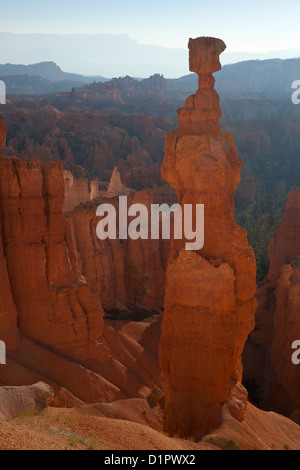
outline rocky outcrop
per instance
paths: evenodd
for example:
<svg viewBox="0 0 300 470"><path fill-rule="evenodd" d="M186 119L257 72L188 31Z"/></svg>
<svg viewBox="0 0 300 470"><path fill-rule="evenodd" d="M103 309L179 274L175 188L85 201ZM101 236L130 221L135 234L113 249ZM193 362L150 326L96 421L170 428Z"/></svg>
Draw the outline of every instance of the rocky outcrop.
<svg viewBox="0 0 300 470"><path fill-rule="evenodd" d="M97 238L96 229L99 220L96 216L97 207L101 204L109 203L115 206L118 221L119 205L119 197L111 193L106 195L102 193L102 195L90 202L78 206L67 216L70 228L70 234L73 238L76 249L76 258L81 271L89 283L92 292L99 296L102 306L108 310L116 307L118 303L124 304L132 302L134 295L134 283L133 274L130 266L136 264L141 267L143 273L150 274L149 288L150 292L146 300L147 304L159 309L163 305L166 264L170 246L170 240L151 240L149 235L149 240L132 240L128 237L128 240L111 239L101 240ZM160 203L162 196L159 190L146 189L141 191L128 193L128 207L132 204L145 204L150 215L151 204ZM113 189L118 195L118 186Z"/></svg>
<svg viewBox="0 0 300 470"><path fill-rule="evenodd" d="M3 250L2 237L0 236L0 284L1 288L0 297L0 340L5 342L6 347L8 351L17 349L19 342L19 333L17 325L17 312L11 291L6 261ZM2 224L0 221L0 235L2 229Z"/></svg>
<svg viewBox="0 0 300 470"><path fill-rule="evenodd" d="M238 157L232 136L221 132L218 120L222 115L218 96L214 88L213 73L220 70L219 55L226 47L222 40L211 38L198 38L189 42L190 56L190 70L199 74L199 88L196 94L189 97L184 107L178 111L179 128L174 132L167 134L165 156L162 168L163 178L175 188L180 204L205 204L205 240L203 249L199 252L185 250L186 240L173 240L168 263L165 290L165 306L160 347L160 360L166 396L165 430L174 435L201 437L221 421L222 407L236 383L240 383L242 374L241 355L246 339L254 324L256 281L256 265L253 251L248 245L246 232L235 223L233 193L239 183L241 161ZM241 417L247 401L241 396L239 411L233 413ZM237 401L235 391L233 401Z"/></svg>
<svg viewBox="0 0 300 470"><path fill-rule="evenodd" d="M274 383L271 391L270 400L273 409L287 416L300 409L300 374L299 365L292 363L292 355L294 351L292 348L293 343L300 340L300 321L299 317L300 301L300 256L290 264L282 267L281 274L277 284L276 293L276 308L274 318L274 329L275 333L271 349L271 356L274 375Z"/></svg>
<svg viewBox="0 0 300 470"><path fill-rule="evenodd" d="M0 333L1 331L0 340L5 342L6 347L8 351L16 349L19 343L19 334L17 326L17 312L11 292L6 260L3 249L2 236L2 219L0 215L0 284L1 288L0 297L0 324L1 326ZM5 146L6 136L6 127L4 121L0 119L0 147Z"/></svg>
<svg viewBox="0 0 300 470"><path fill-rule="evenodd" d="M265 337L267 329L271 331L266 340L267 347L270 352L270 360L269 373L272 379L269 387L267 400L268 406L277 411L288 416L297 416L297 412L300 408L300 395L299 391L300 381L300 371L298 366L292 362L292 346L294 342L300 340L300 322L299 318L300 300L300 265L299 261L300 251L299 233L300 229L300 188L289 194L282 222L273 236L269 245L270 269L263 288L268 296L269 302L261 307L260 311L266 319L261 326ZM300 422L298 417L296 421Z"/></svg>
<svg viewBox="0 0 300 470"><path fill-rule="evenodd" d="M47 409L54 397L54 393L50 386L47 384L41 382L31 386L9 387L0 387L0 419L12 419L21 415L25 415L27 414L41 412Z"/></svg>
<svg viewBox="0 0 300 470"><path fill-rule="evenodd" d="M300 292L299 288L300 276L299 264L300 248L299 238L300 222L300 188L289 194L282 222L272 237L269 246L270 267L268 275L257 291L258 308L256 315L256 327L249 337L244 353L244 378L255 382L257 389L257 404L264 409L271 409L296 419L297 412L300 408L300 397L299 393L300 377L299 366L292 363L292 344L300 339L300 323L298 316L300 305ZM300 422L299 417L296 422Z"/></svg>
<svg viewBox="0 0 300 470"><path fill-rule="evenodd" d="M44 164L37 160L28 161L0 156L0 340L5 341L7 348L7 364L0 367L0 385L31 385L41 381L51 386L55 393L54 406L74 406L84 403L108 402L133 396L146 398L154 387L161 387L157 353L160 326L142 324L131 332L124 332L121 324L104 325L101 294L108 303L117 301L108 295L113 294L122 300L121 264L122 258L118 259L118 249L112 246L112 253L116 264L109 266L111 275L116 277L115 292L109 286L110 278L91 279L91 253L96 257L96 264L102 264L106 274L107 246L91 252L96 235L92 222L96 212L96 203L91 219L83 210L78 221L77 239L75 235L73 220L62 213L65 187L61 161ZM83 270L90 276L89 283L84 275ZM96 276L101 272L97 267Z"/></svg>
<svg viewBox="0 0 300 470"><path fill-rule="evenodd" d="M121 181L120 173L119 172L117 167L115 167L113 171L112 175L107 191L107 193L117 195L125 195L130 193L130 190L124 187Z"/></svg>
<svg viewBox="0 0 300 470"><path fill-rule="evenodd" d="M88 179L86 178L75 179L70 171L65 170L63 174L64 175L65 187L63 211L64 213L72 211L74 208L82 202L88 201L90 200L90 196L88 184Z"/></svg>
<svg viewBox="0 0 300 470"><path fill-rule="evenodd" d="M270 267L268 277L273 287L276 287L277 280L279 279L282 266L288 264L300 255L300 188L289 194L289 197L285 207L284 216L282 221L278 229L273 236L269 245L269 250Z"/></svg>
<svg viewBox="0 0 300 470"><path fill-rule="evenodd" d="M53 349L76 359L83 359L97 354L93 345L95 340L101 337L103 325L102 320L103 314L99 299L92 294L85 280L79 272L74 255L74 248L71 243L62 210L64 199L64 184L61 162L56 161L46 165L37 160L28 161L0 156L0 202L3 250L5 256L11 291L18 314L18 325L20 330L30 338Z"/></svg>
<svg viewBox="0 0 300 470"><path fill-rule="evenodd" d="M3 120L0 120L0 147L4 147L5 145L7 132L6 130L6 126Z"/></svg>

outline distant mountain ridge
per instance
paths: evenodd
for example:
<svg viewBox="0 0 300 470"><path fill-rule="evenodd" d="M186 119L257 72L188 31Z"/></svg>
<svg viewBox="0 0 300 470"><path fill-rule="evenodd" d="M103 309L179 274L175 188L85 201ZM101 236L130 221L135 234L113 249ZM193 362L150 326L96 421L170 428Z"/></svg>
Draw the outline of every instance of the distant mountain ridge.
<svg viewBox="0 0 300 470"><path fill-rule="evenodd" d="M17 34L0 32L0 44L5 46L0 48L0 63L32 64L47 61L55 62L61 66L63 70L73 71L78 74L114 77L129 75L137 77L145 77L157 72L161 72L168 76L180 77L188 68L188 50L140 44L125 34L116 35L110 34L68 34L64 35L52 34Z"/></svg>
<svg viewBox="0 0 300 470"><path fill-rule="evenodd" d="M256 96L263 99L280 99L292 93L292 83L296 80L300 80L300 58L295 59L284 59L252 60L224 66L221 71L215 74L216 82L216 88L221 98L230 99L238 99ZM88 84L92 84L86 89L97 90L105 90L104 83L106 83L113 89L131 88L136 89L140 88L139 79L134 79L128 76L122 79L109 79L99 76L90 77L77 74L63 72L59 66L53 62L43 62L38 64L28 65L14 65L10 64L0 65L0 79L5 81L8 95L39 95L60 92L68 92L73 87L81 89ZM162 88L158 84L158 90L162 91L163 94L174 97L176 93L180 93L182 98L196 91L197 87L197 74L189 74L177 79L166 79Z"/></svg>
<svg viewBox="0 0 300 470"><path fill-rule="evenodd" d="M300 57L293 59L278 59L256 60L245 61L234 64L224 66L219 72L215 74L216 84L216 88L220 96L232 97L233 98L239 94L255 93L269 95L273 98L281 94L292 93L292 83L296 80L300 80ZM189 74L178 79L168 80L168 85L170 89L184 91L189 93L197 88L197 74Z"/></svg>
<svg viewBox="0 0 300 470"><path fill-rule="evenodd" d="M125 34L16 34L5 32L0 32L0 63L33 64L47 61L59 64L62 69L79 75L92 76L116 77L128 75L145 78L156 73L161 73L168 78L176 78L188 74L188 48L175 48L142 44ZM229 64L252 59L261 59L300 57L300 49L295 50L272 51L263 53L233 52L224 52L221 57L221 64ZM190 38L186 37L186 46Z"/></svg>
<svg viewBox="0 0 300 470"><path fill-rule="evenodd" d="M43 78L50 81L56 81L69 80L86 83L90 83L94 81L105 81L109 80L101 76L87 76L76 74L64 72L61 69L57 64L51 61L47 61L30 65L12 64L8 63L6 64L0 65L0 75L2 76L25 75Z"/></svg>

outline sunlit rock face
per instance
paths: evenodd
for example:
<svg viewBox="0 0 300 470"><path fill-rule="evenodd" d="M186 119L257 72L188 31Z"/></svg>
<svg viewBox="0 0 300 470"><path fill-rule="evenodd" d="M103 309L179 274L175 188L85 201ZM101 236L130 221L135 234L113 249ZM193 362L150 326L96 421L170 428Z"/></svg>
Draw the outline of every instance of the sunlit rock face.
<svg viewBox="0 0 300 470"><path fill-rule="evenodd" d="M0 316L4 316L7 325L15 323L16 311L19 331L33 340L74 359L83 360L98 355L93 342L101 337L103 328L102 317L103 313L99 298L92 293L85 279L81 274L76 260L74 243L67 221L62 212L65 189L61 161L56 161L46 164L38 160L22 160L14 157L10 158L0 155L0 224L1 228L0 259L3 280L1 287ZM5 325L1 323L1 332Z"/></svg>
<svg viewBox="0 0 300 470"><path fill-rule="evenodd" d="M52 405L67 407L87 403L109 402L130 397L146 398L154 387L160 387L160 371L158 366L157 353L160 324L138 324L126 333L114 322L104 324L102 306L110 302L114 306L117 299L126 301L126 281L123 273L126 250L119 247L117 239L109 246L97 246L93 221L96 216L97 203L85 202L66 215L62 212L65 199L65 184L61 160L45 164L35 159L29 160L6 157L0 153L0 340L6 343L7 362L5 367L0 367L0 385L30 385L42 381L50 385L56 395ZM153 274L153 298L163 297L163 269L160 263L159 240L154 240L158 245L148 245L149 252L144 253L143 248L127 251L133 262L149 262L149 269ZM151 192L143 196L143 201L151 201ZM111 279L115 279L115 284L110 285Z"/></svg>
<svg viewBox="0 0 300 470"><path fill-rule="evenodd" d="M6 142L6 136L7 134L5 122L2 120L0 120L0 147L4 147Z"/></svg>
<svg viewBox="0 0 300 470"><path fill-rule="evenodd" d="M166 136L165 156L162 167L162 176L176 191L180 204L205 204L205 246L199 251L185 251L186 240L173 240L168 263L165 288L165 305L160 346L160 361L164 382L166 400L165 419L165 430L172 435L201 437L221 421L223 404L232 396L241 395L239 413L234 414L242 419L247 400L238 385L242 376L241 355L247 337L254 325L256 281L256 265L253 251L248 244L246 232L235 223L233 193L240 181L240 161L232 136L221 131L218 120L222 115L212 73L220 70L219 54L227 47L220 39L202 37L189 41L190 69L199 75L199 90L187 99L184 108L178 110L179 128Z"/></svg>
<svg viewBox="0 0 300 470"><path fill-rule="evenodd" d="M149 222L149 239L132 240L129 236L127 240L112 239L100 240L96 234L96 228L100 219L96 215L97 207L102 204L112 204L116 211L118 221L119 219L119 196L112 193L103 193L88 203L81 204L66 216L74 237L78 263L92 291L100 297L103 308L107 310L115 308L117 304L129 304L134 297L135 283L131 265L139 265L143 272L151 275L148 283L149 293L145 300L146 305L159 309L163 306L165 273L170 244L170 240L159 239L151 240L151 228ZM127 202L128 207L132 204L143 204L151 215L151 205L160 203L161 196L158 190L149 188L139 191L129 193Z"/></svg>
<svg viewBox="0 0 300 470"><path fill-rule="evenodd" d="M88 179L86 178L75 179L70 171L66 170L63 172L65 187L63 212L66 213L71 211L78 205L82 202L86 202L90 200L91 196L89 190L88 183Z"/></svg>

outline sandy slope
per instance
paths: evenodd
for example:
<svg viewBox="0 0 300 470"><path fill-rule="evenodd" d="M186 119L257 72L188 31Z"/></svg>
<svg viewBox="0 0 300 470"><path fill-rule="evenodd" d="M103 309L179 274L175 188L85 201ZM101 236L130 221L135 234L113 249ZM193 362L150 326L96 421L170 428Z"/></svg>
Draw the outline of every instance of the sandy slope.
<svg viewBox="0 0 300 470"><path fill-rule="evenodd" d="M63 409L51 408L41 415L35 416L22 416L10 421L0 423L0 450L34 449L83 450L212 450L220 449L263 450L300 450L300 427L288 419L274 413L267 413L259 410L249 404L245 421L241 423L228 416L224 416L223 426L209 436L204 437L201 442L196 443L192 441L167 437L162 431L162 413L159 407L151 407L147 401L142 399L133 399L107 404L90 405L71 409Z"/></svg>

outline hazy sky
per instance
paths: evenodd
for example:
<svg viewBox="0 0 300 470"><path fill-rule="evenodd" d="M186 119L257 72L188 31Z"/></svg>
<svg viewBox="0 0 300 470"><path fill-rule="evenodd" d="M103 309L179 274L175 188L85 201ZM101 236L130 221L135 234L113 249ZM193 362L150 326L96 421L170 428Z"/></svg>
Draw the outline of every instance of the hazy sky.
<svg viewBox="0 0 300 470"><path fill-rule="evenodd" d="M222 38L228 46L227 52L263 52L263 51L300 48L300 29L299 0L148 0L16 0L0 0L0 31L18 33L110 33L114 34L125 33L140 43L185 48L189 37L206 36L214 36Z"/></svg>

